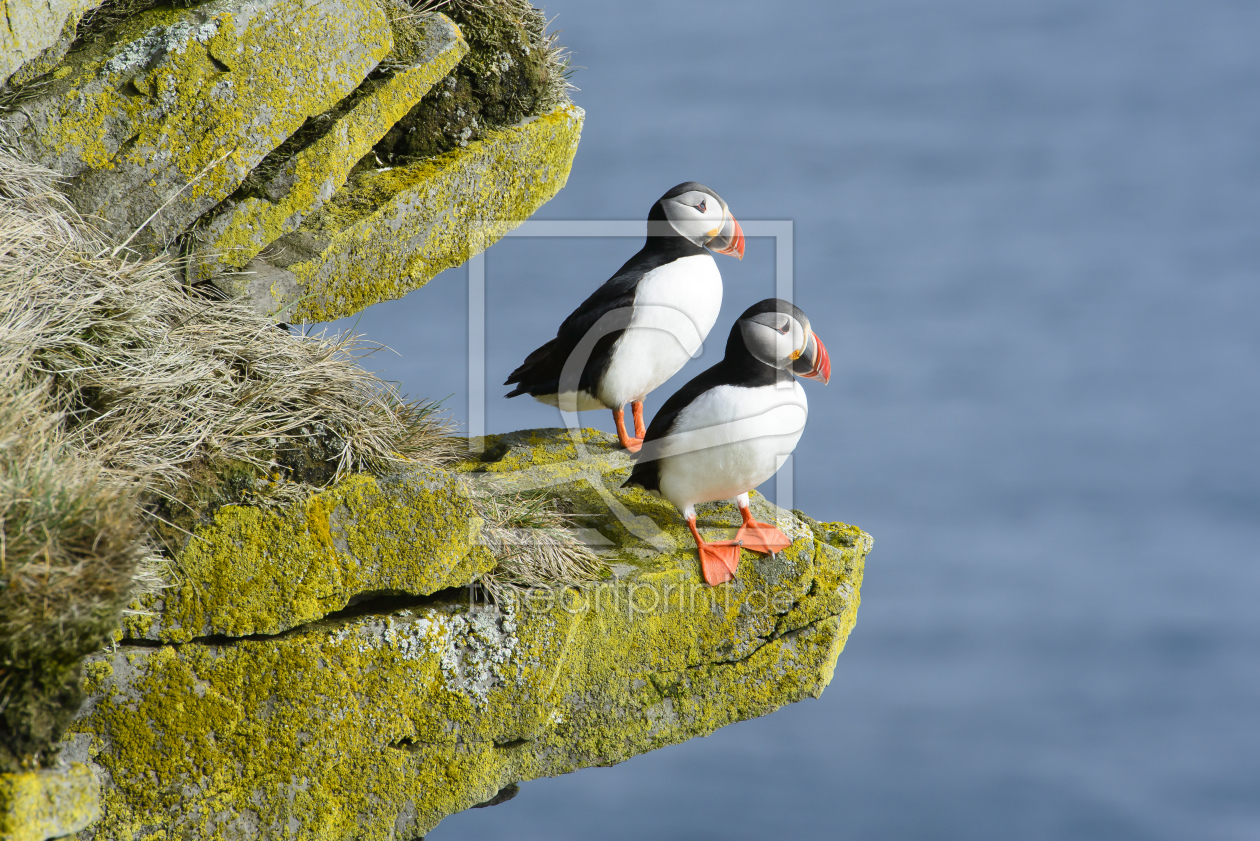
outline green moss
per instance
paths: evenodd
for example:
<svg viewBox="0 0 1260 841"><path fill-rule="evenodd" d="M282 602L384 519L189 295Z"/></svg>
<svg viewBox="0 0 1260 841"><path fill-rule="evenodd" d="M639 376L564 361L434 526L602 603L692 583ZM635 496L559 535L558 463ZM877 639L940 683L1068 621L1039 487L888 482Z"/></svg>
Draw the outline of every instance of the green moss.
<svg viewBox="0 0 1260 841"><path fill-rule="evenodd" d="M555 106L553 75L560 71L550 53L543 15L525 2L455 2L443 8L462 29L471 49L459 66L395 125L375 147L377 157L388 164L404 163L445 153L482 138L488 132L514 125L527 117L538 115Z"/></svg>
<svg viewBox="0 0 1260 841"><path fill-rule="evenodd" d="M552 429L526 430L484 437L470 442L475 454L455 467L462 472L488 473L517 473L531 467L554 466L554 471L582 469L582 458L595 458L607 463L611 469L626 469L631 464L630 460L606 433L586 428L571 429Z"/></svg>
<svg viewBox="0 0 1260 841"><path fill-rule="evenodd" d="M445 816L489 799L508 783L614 762L822 693L856 615L858 586L869 538L850 526L793 521L786 524L797 541L774 559L746 555L736 582L712 589L702 584L693 548L678 548L587 590L535 591L500 609L476 609L455 597L412 609L311 623L276 637L120 650L101 655L90 668L96 702L75 727L95 745L90 754L111 780L98 838L296 839L381 839L424 835ZM567 446L556 435L514 436L496 463L511 461L525 471L564 467L553 456ZM589 503L573 496L587 479L550 486L580 510ZM352 493L307 510L310 523L326 523L325 512L347 502ZM336 543L338 529L309 526L310 545ZM622 492L619 499L636 510L655 513L672 532L667 514ZM606 436L584 431L583 445L604 446ZM517 471L482 471L487 480L502 481ZM250 599L239 585L220 597ZM610 486L625 470L610 466L606 478Z"/></svg>
<svg viewBox="0 0 1260 841"><path fill-rule="evenodd" d="M257 450L258 459L271 462L266 469L255 463L221 457L201 456L183 468L187 479L171 489L169 495L152 501L151 533L166 556L173 557L181 553L197 529L210 526L219 510L226 506L271 506L271 510L296 494L326 485L335 477L340 446L333 447L330 434L318 435L303 427L287 439L279 439L281 445L277 449Z"/></svg>
<svg viewBox="0 0 1260 841"><path fill-rule="evenodd" d="M147 613L127 619L127 635L180 642L204 635L277 633L344 608L356 594L383 591L424 595L470 582L493 566L493 558L471 550L481 523L455 477L418 471L382 480L360 473L287 509L226 505L217 510L209 524L198 528L176 560L177 585L146 600Z"/></svg>
<svg viewBox="0 0 1260 841"><path fill-rule="evenodd" d="M227 459L201 459L188 466L189 482L177 490L175 499L157 504L154 532L163 548L172 554L182 548L195 529L210 522L219 508L228 505L259 501L259 490L267 484L267 477L256 467L244 462Z"/></svg>
<svg viewBox="0 0 1260 841"><path fill-rule="evenodd" d="M60 737L82 703L84 696L80 680L80 658L99 646L106 637L111 626L98 623L87 629L74 622L78 633L90 632L89 641L95 644L71 660L52 651L30 668L20 668L10 665L0 668L0 688L6 701L0 715L0 770L11 771L40 767L47 760L46 751ZM117 613L112 619L117 622Z"/></svg>
<svg viewBox="0 0 1260 841"><path fill-rule="evenodd" d="M184 467L185 480L170 489L169 496L155 501L152 532L167 555L174 556L181 552L197 529L210 526L218 510L228 505L271 506L271 510L297 493L326 486L335 478L345 442L322 421L314 421L283 436L266 439L266 445L253 448L253 462L216 456L201 456Z"/></svg>

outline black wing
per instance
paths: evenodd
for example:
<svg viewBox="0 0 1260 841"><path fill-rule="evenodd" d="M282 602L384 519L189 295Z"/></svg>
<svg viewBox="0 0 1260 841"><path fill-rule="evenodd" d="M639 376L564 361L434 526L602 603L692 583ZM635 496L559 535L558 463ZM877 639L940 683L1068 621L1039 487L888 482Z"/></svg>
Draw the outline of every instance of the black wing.
<svg viewBox="0 0 1260 841"><path fill-rule="evenodd" d="M559 393L561 374L566 361L594 326L611 313L618 313L625 319L620 323L627 324L639 283L646 273L676 258L667 254L657 254L645 247L628 261L563 321L556 337L530 353L505 381L505 385L516 384L516 388L505 396L512 397L522 394L546 395ZM611 349L625 329L614 326L596 339L580 375L578 388L593 393L609 363Z"/></svg>

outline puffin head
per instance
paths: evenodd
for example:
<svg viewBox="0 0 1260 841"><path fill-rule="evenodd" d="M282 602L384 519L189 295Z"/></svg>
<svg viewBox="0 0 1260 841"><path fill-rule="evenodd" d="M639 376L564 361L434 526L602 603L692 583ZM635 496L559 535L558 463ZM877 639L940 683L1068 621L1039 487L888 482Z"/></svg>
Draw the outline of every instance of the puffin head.
<svg viewBox="0 0 1260 841"><path fill-rule="evenodd" d="M813 332L807 316L795 305L782 299L770 298L753 305L742 314L733 327L728 347L738 340L753 357L775 368L789 371L795 375L828 383L830 375L830 360L824 345Z"/></svg>
<svg viewBox="0 0 1260 841"><path fill-rule="evenodd" d="M717 253L733 255L742 260L745 244L741 227L731 214L726 204L714 191L696 182L684 182L669 190L657 201L648 217L650 235L682 236L696 245L709 248Z"/></svg>

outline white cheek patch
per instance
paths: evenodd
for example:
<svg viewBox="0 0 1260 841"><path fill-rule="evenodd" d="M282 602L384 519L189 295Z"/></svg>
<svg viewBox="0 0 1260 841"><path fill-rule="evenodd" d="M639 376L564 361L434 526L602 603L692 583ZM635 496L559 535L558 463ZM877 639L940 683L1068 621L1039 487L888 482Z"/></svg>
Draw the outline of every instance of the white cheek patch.
<svg viewBox="0 0 1260 841"><path fill-rule="evenodd" d="M673 228L680 234L698 244L703 244L713 237L720 229L723 222L721 205L712 197L700 191L690 191L663 203L666 216ZM697 206L705 202L705 209L702 213Z"/></svg>
<svg viewBox="0 0 1260 841"><path fill-rule="evenodd" d="M739 323L744 337L745 347L757 358L766 364L778 367L784 364L794 349L792 331L785 334L772 326L761 322L748 321Z"/></svg>
<svg viewBox="0 0 1260 841"><path fill-rule="evenodd" d="M696 212L689 208L682 208L677 212L671 213L667 211L667 215L673 228L681 235L699 244L707 239L706 232L710 225Z"/></svg>
<svg viewBox="0 0 1260 841"><path fill-rule="evenodd" d="M776 360L788 360L799 345L795 335L797 331L794 329L785 334L775 331L775 354Z"/></svg>
<svg viewBox="0 0 1260 841"><path fill-rule="evenodd" d="M714 199L711 198L707 200L707 205L703 215L707 222L711 227L706 233L707 238L712 238L718 236L726 220L724 211L720 203Z"/></svg>

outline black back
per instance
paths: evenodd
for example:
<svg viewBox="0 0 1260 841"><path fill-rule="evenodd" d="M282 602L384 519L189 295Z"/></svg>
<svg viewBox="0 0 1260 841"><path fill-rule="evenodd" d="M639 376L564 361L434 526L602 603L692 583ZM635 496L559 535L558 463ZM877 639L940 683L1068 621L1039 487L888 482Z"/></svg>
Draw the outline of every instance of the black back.
<svg viewBox="0 0 1260 841"><path fill-rule="evenodd" d="M648 272L681 258L707 253L705 249L680 236L659 233L659 223L668 224L659 200L649 215L649 235L643 247L563 321L555 338L530 353L505 381L505 385L518 384L506 397L524 394L538 396L559 393L560 379L566 361L591 329L610 313L619 313L610 324L614 327L596 340L579 377L578 388L593 394L611 361L611 350L627 325L639 283ZM672 189L664 198L703 186L689 182Z"/></svg>

